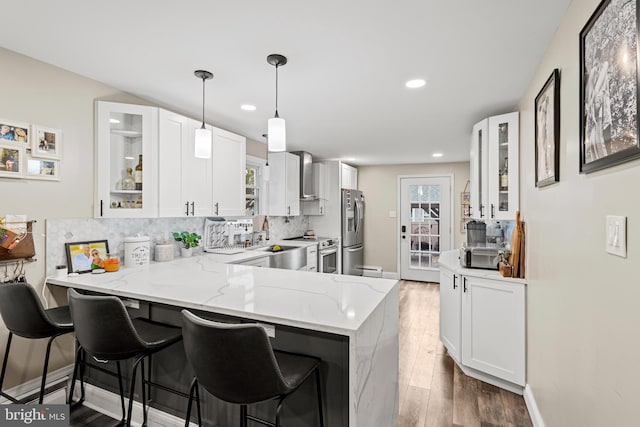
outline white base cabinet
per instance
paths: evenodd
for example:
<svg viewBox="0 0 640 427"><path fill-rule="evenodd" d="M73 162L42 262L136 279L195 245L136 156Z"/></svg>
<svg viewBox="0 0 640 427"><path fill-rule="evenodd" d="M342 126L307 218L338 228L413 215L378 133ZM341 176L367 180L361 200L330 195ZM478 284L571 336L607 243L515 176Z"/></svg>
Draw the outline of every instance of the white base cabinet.
<svg viewBox="0 0 640 427"><path fill-rule="evenodd" d="M521 394L525 383L526 364L525 359L525 321L526 285L520 281L498 280L468 275L469 269L454 270L443 268L441 261L440 304L440 339L452 357L466 374L495 385Z"/></svg>
<svg viewBox="0 0 640 427"><path fill-rule="evenodd" d="M317 272L318 258L318 246L316 245L312 245L307 247L306 252L307 250L307 261L306 270L309 271Z"/></svg>

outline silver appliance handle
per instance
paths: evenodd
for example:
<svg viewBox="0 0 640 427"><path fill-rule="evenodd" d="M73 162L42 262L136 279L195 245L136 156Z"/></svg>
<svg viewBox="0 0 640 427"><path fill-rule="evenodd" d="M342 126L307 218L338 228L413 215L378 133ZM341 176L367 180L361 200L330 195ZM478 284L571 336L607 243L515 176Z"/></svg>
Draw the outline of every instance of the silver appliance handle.
<svg viewBox="0 0 640 427"><path fill-rule="evenodd" d="M359 202L357 198L358 197L354 197L354 210L355 222L354 231L357 237L359 231L360 217L360 211Z"/></svg>
<svg viewBox="0 0 640 427"><path fill-rule="evenodd" d="M355 252L361 250L363 247L363 245L359 244L361 245L356 245L358 246L343 248L348 252Z"/></svg>
<svg viewBox="0 0 640 427"><path fill-rule="evenodd" d="M325 255L329 255L335 253L337 253L338 249L337 247L332 247L334 248L324 249L320 250L320 255L324 256Z"/></svg>

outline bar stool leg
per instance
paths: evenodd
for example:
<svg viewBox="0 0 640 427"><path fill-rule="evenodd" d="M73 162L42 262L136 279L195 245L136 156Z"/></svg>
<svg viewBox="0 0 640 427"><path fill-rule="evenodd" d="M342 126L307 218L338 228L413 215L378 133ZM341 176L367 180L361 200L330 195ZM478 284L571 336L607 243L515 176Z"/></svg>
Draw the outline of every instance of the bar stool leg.
<svg viewBox="0 0 640 427"><path fill-rule="evenodd" d="M137 369L140 362L143 358L143 355L134 362L131 381L130 386L130 392L128 410L127 421L126 426L129 427L131 426L133 405L135 388L135 382ZM144 388L144 383L143 386Z"/></svg>
<svg viewBox="0 0 640 427"><path fill-rule="evenodd" d="M43 402L45 388L47 371L48 367L49 360L51 347L53 340L56 336L52 336L48 341L45 358L42 377L39 398L39 404L42 404Z"/></svg>
<svg viewBox="0 0 640 427"><path fill-rule="evenodd" d="M240 426L243 427L247 427L247 405L241 405L240 408Z"/></svg>
<svg viewBox="0 0 640 427"><path fill-rule="evenodd" d="M73 396L75 388L75 383L77 379L79 369L81 364L82 352L82 348L78 343L77 345L75 363L72 378L70 389L69 393L68 404L74 406L81 404L83 399L81 399L77 402L73 403ZM82 378L82 373L81 376Z"/></svg>
<svg viewBox="0 0 640 427"><path fill-rule="evenodd" d="M186 416L185 423L185 427L189 427L191 415L192 406L192 402L195 394L198 416L198 422L200 427L202 425L201 420L199 398L198 385L197 378L194 377L191 384Z"/></svg>
<svg viewBox="0 0 640 427"><path fill-rule="evenodd" d="M202 420L200 402L199 390L199 386L196 379L196 386L195 390L196 398L196 403L197 411L198 423L199 427L203 426L202 425Z"/></svg>
<svg viewBox="0 0 640 427"><path fill-rule="evenodd" d="M318 366L315 370L315 377L317 393L318 405L318 410L320 423L320 427L324 427L324 426L323 403L322 398L320 378L320 371Z"/></svg>
<svg viewBox="0 0 640 427"><path fill-rule="evenodd" d="M145 381L145 367L144 358L142 358L140 367L141 371L141 380L142 398L142 402L143 420L142 427L147 427L147 419L146 400L147 396L146 387L147 385Z"/></svg>
<svg viewBox="0 0 640 427"><path fill-rule="evenodd" d="M4 383L5 373L6 375L6 369L8 362L9 353L11 345L13 333L9 332L6 348L4 357L3 361L2 370L0 374L0 394L5 397L8 398L10 397L4 393L1 391ZM11 399L9 400L13 400L15 399Z"/></svg>
<svg viewBox="0 0 640 427"><path fill-rule="evenodd" d="M121 368L120 361L116 361L117 368L118 380L121 404L122 416L121 420L120 425L124 424L126 418L125 405L124 390L122 381Z"/></svg>

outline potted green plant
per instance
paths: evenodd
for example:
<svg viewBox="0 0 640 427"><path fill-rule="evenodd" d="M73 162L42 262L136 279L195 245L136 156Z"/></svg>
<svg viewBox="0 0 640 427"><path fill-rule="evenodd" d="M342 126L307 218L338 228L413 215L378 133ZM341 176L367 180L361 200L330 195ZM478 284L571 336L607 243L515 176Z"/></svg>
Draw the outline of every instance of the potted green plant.
<svg viewBox="0 0 640 427"><path fill-rule="evenodd" d="M173 235L174 239L178 242L182 243L181 249L181 253L183 257L187 257L192 255L192 249L198 246L202 237L196 233L191 233L184 231L180 233L174 231Z"/></svg>

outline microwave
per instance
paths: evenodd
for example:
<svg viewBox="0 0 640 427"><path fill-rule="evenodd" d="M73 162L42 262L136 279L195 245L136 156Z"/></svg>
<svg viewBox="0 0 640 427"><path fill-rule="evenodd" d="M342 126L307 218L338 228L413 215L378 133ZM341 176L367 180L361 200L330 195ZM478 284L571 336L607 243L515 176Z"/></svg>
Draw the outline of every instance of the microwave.
<svg viewBox="0 0 640 427"><path fill-rule="evenodd" d="M461 247L459 257L461 266L468 268L474 268L498 270L500 262L504 256L505 252L504 248L482 247Z"/></svg>

